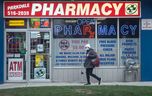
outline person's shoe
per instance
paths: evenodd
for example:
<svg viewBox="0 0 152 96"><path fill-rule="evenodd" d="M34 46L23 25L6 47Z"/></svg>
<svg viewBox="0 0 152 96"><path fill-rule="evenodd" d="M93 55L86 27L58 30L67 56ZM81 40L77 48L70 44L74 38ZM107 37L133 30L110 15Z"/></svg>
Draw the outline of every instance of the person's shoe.
<svg viewBox="0 0 152 96"><path fill-rule="evenodd" d="M98 83L99 86L101 82L101 78L99 78Z"/></svg>
<svg viewBox="0 0 152 96"><path fill-rule="evenodd" d="M85 83L87 84L83 84L86 85L90 85L90 83Z"/></svg>

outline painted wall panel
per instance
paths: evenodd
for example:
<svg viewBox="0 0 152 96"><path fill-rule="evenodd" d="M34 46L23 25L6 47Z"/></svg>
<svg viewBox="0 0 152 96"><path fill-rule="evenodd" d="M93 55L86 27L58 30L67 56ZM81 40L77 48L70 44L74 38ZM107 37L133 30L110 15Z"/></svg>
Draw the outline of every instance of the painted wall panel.
<svg viewBox="0 0 152 96"><path fill-rule="evenodd" d="M152 40L152 30L150 31L142 31L141 36L141 63L142 61L141 66L141 80L144 81L152 81L152 45L150 43Z"/></svg>
<svg viewBox="0 0 152 96"><path fill-rule="evenodd" d="M4 37L3 39L4 34L4 30L3 21L4 23L3 16L3 4L1 0L0 3L0 37L1 35L0 42L0 47L1 45L0 50L1 50L0 55L0 63L1 61L0 66L0 83L3 83L4 81L4 66L3 68L4 64L3 61L4 63L4 58L3 60L4 56L4 54L2 50L4 50L4 45L3 47L4 43Z"/></svg>
<svg viewBox="0 0 152 96"><path fill-rule="evenodd" d="M54 68L53 71L53 77L52 75L53 79L52 77L53 82L66 82L71 83L69 82L74 83L72 82L81 83L85 83L86 81L86 77L84 68ZM93 70L93 74L94 73L102 78L103 82L117 82L122 81L120 82L124 81L124 74L123 70L124 70L123 68L117 69L119 68L96 68ZM91 82L96 83L97 83L97 79L96 81L95 79L91 77ZM82 71L85 74L81 74Z"/></svg>
<svg viewBox="0 0 152 96"><path fill-rule="evenodd" d="M141 80L144 81L152 81L152 73L151 75L152 71L152 43L151 45L152 37L152 30L142 30L141 33ZM151 12L152 7L152 5L151 7L152 1L150 0L142 0L141 5L142 9L141 7L141 11L142 19L152 19L152 10Z"/></svg>

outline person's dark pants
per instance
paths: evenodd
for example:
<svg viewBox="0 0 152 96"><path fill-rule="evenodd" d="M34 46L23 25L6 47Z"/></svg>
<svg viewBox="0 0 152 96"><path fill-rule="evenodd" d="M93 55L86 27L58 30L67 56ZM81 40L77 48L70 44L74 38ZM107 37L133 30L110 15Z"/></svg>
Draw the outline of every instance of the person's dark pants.
<svg viewBox="0 0 152 96"><path fill-rule="evenodd" d="M98 80L99 82L100 79L101 78L92 73L93 72L93 68L86 68L86 71L87 83L90 84L90 76L91 76Z"/></svg>

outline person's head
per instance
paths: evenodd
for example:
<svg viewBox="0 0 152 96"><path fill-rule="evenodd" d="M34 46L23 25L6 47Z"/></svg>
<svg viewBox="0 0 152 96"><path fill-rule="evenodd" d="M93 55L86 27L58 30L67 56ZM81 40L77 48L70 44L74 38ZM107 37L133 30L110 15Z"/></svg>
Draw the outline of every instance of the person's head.
<svg viewBox="0 0 152 96"><path fill-rule="evenodd" d="M90 49L91 48L90 44L86 44L84 48L85 48L86 51Z"/></svg>

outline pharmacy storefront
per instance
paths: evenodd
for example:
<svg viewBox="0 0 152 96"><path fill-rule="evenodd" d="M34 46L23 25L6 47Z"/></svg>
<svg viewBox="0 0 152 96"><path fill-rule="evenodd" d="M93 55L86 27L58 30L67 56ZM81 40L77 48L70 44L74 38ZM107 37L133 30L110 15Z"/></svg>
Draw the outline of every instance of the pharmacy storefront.
<svg viewBox="0 0 152 96"><path fill-rule="evenodd" d="M4 24L5 28L4 27L5 37L4 35L5 43L5 57L4 62L5 78L5 82L68 82L85 82L85 72L83 64L85 58L85 54L84 45L90 43L92 48L96 50L99 56L100 60L100 67L94 69L94 73L95 73L102 77L104 82L124 81L125 77L126 61L131 58L138 66L138 70L136 74L136 81L140 80L140 25L140 2L136 1L128 2L118 2L114 1L106 2L103 1L99 2L55 2L47 1L43 2L33 1L34 2L26 1L23 2L4 2L4 16L5 20ZM93 78L91 82L96 82Z"/></svg>

